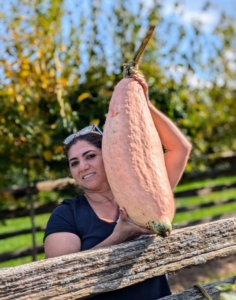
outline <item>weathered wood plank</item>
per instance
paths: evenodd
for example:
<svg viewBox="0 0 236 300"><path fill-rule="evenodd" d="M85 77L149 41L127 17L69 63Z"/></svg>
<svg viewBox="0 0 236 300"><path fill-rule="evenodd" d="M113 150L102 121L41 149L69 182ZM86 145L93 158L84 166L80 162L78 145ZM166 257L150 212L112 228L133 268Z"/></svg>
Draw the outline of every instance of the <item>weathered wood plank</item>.
<svg viewBox="0 0 236 300"><path fill-rule="evenodd" d="M236 217L236 212L232 212L228 214L217 215L213 217L207 217L203 219L196 220L189 222L182 223L174 225L174 229L179 229L183 228L197 225L211 222L223 219L229 218ZM14 259L31 255L33 248L31 247L27 247L25 248L24 248L0 254L0 262L4 262L10 260L10 259ZM15 235L30 233L32 229L27 229L29 230L23 230L16 232L8 233L0 235L0 240L2 239L1 237L5 238L9 236L17 236ZM43 244L39 244L36 246L36 250L37 254L40 254L44 252ZM45 230L45 226L37 227L36 228L36 232Z"/></svg>
<svg viewBox="0 0 236 300"><path fill-rule="evenodd" d="M186 291L162 298L162 300L207 300L199 290L198 288L194 287L187 290ZM208 294L211 296L212 300L219 300L219 297L220 291L214 287L221 284L223 283L227 283L234 284L235 280L236 280L236 276L229 278L222 281L213 282L213 283L201 286L208 292Z"/></svg>
<svg viewBox="0 0 236 300"><path fill-rule="evenodd" d="M0 272L0 299L3 298L7 300L14 299L54 299L84 299L89 296L121 288L167 272L172 272L188 266L192 266L204 263L209 260L216 258L224 257L236 253L236 219L232 218L198 226L176 230L168 237L164 239L153 235L144 237L138 240L128 242L118 245L95 250L86 251L51 259L44 260L1 271Z"/></svg>

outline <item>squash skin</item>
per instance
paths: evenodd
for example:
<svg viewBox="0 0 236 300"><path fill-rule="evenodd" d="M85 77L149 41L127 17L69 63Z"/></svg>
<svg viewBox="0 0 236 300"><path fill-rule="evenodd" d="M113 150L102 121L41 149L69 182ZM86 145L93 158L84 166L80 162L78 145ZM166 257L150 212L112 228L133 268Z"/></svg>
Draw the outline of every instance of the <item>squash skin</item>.
<svg viewBox="0 0 236 300"><path fill-rule="evenodd" d="M153 121L142 87L138 82L131 78L124 78L119 82L114 91L110 102L109 109L104 128L104 134L102 144L102 150L105 169L110 187L119 206L125 208L130 219L137 225L151 229L159 235L166 236L171 232L172 228L171 224L175 211L175 206L173 194L169 182L165 166L163 150L161 142Z"/></svg>

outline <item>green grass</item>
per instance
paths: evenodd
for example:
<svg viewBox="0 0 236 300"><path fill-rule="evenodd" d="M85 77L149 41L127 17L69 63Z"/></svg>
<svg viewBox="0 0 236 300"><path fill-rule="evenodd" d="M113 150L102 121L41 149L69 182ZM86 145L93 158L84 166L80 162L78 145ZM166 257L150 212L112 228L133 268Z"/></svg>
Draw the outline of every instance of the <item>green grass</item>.
<svg viewBox="0 0 236 300"><path fill-rule="evenodd" d="M219 200L225 200L229 199L236 198L236 189L227 189L229 190L225 190L214 192L212 192L204 196L200 196L186 197L176 198L176 207L183 207L198 204L207 203L213 201L217 202Z"/></svg>
<svg viewBox="0 0 236 300"><path fill-rule="evenodd" d="M206 208L188 212L177 213L174 219L174 224L192 221L208 217L216 216L216 215L229 213L236 210L236 203L230 203L222 205ZM217 192L213 192L207 195L181 198L176 198L176 207L190 206L196 204L206 203L211 201L224 200L235 198L236 193L236 189L228 189ZM0 240L0 253L2 253L19 249L32 245L32 239L30 234L28 234ZM216 185L228 184L236 182L236 176L230 176L232 177L227 177L209 180L199 181L178 186L174 191L182 191L194 188L201 188ZM21 218L10 219L6 220L6 225L0 224L0 233L5 233L25 229L29 229L31 226L30 217L23 217ZM0 264L0 268L20 265L31 262L31 256L12 260ZM35 225L38 226L46 225L50 215L48 212L47 214L37 215L35 217ZM39 245L43 240L43 232L38 232L36 235L36 241ZM37 260L43 259L45 254L37 255Z"/></svg>
<svg viewBox="0 0 236 300"><path fill-rule="evenodd" d="M31 234L22 235L5 239L0 241L0 253L4 253L9 251L13 251L19 249L30 246L32 246L32 239ZM6 220L6 225L0 224L0 232L5 233L19 230L24 229L31 229L31 224L29 216L20 218L10 219ZM32 259L29 255L28 257L26 257L15 259L0 263L0 268L8 267L12 267L28 263L32 261ZM50 215L48 212L47 214L35 215L35 225L38 226L46 225ZM44 232L36 232L36 243L40 245L43 241ZM37 260L44 259L44 254L37 254Z"/></svg>
<svg viewBox="0 0 236 300"><path fill-rule="evenodd" d="M226 204L219 206L208 208L207 208L196 210L189 212L184 212L176 214L173 222L174 224L183 222L187 222L205 218L207 217L211 217L224 214L233 212L234 210L236 213L236 203L228 203L230 204Z"/></svg>
<svg viewBox="0 0 236 300"><path fill-rule="evenodd" d="M0 253L9 252L7 251L12 251L12 249L17 250L28 246L32 246L32 238L31 234L27 234L16 237L13 237L2 240L0 240ZM38 244L42 244L43 242L43 240L44 232L40 232L36 233L36 243Z"/></svg>
<svg viewBox="0 0 236 300"><path fill-rule="evenodd" d="M5 220L5 225L4 225L0 223L0 233L5 233L24 229L31 228L31 224L30 219L29 217L23 217L21 218L16 218ZM50 215L50 213L45 213L47 214L43 214L37 215L35 217L35 226L39 226L46 225Z"/></svg>
<svg viewBox="0 0 236 300"><path fill-rule="evenodd" d="M32 262L32 257L30 256L26 256L28 257L19 258L7 261L7 262L0 263L0 268L15 267L20 265L25 264ZM45 255L43 254L38 254L36 257L38 262L38 260L40 260L44 259Z"/></svg>

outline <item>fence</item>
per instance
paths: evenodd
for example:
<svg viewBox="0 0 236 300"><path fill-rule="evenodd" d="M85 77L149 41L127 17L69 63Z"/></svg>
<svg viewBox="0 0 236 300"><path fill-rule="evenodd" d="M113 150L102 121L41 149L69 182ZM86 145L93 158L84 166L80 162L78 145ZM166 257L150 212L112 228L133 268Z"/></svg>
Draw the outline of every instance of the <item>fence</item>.
<svg viewBox="0 0 236 300"><path fill-rule="evenodd" d="M59 290L63 296L59 299L67 299L69 292L71 298L80 299L122 287L149 278L154 275L174 272L186 267L204 263L209 260L230 255L236 253L235 219L218 220L236 216L236 211L227 214L221 213L212 217L200 218L196 220L175 225L173 233L167 239L148 237L112 247L80 253L60 258L44 260L0 271L0 299L29 299L29 295L36 299L49 299L55 297L55 292ZM38 193L42 191L60 190L74 188L74 183L72 179L62 179L55 181L40 182L31 186L4 190L16 198L25 195ZM236 182L204 188L195 188L175 193L175 198L205 195L212 192L218 192L235 188ZM177 208L177 213L192 211L203 208L209 208L226 204L235 203L235 197L225 199L220 199L206 203L185 206ZM32 246L17 250L0 254L0 262L20 257L32 255ZM0 219L16 218L29 215L29 208L0 211ZM180 294L166 297L167 300L188 299L201 299L198 289L194 288ZM50 203L45 205L39 205L34 208L35 214L39 214L52 211L58 203ZM30 228L22 230L0 234L0 240L33 232ZM233 164L228 170L221 170L211 174L212 178L224 175L235 175L235 168ZM188 182L199 178L204 179L211 173L207 172L199 175L195 174L189 177ZM214 283L205 287L213 296L220 292L214 289ZM43 253L43 244L36 246L37 253ZM39 226L34 229L38 232L45 230L45 226ZM233 282L236 277L227 280L224 282ZM172 251L168 245L175 245ZM101 257L100 261L93 257ZM71 297L71 289L74 293ZM186 177L183 181L187 182Z"/></svg>
<svg viewBox="0 0 236 300"><path fill-rule="evenodd" d="M157 237L152 235L140 238L141 239L95 250L86 251L31 263L13 268L0 271L0 297L6 300L15 299L51 299L56 297L58 299L82 299L102 293L122 288L165 273L174 272L186 267L202 264L210 260L227 256L232 254L236 254L236 218L231 218L197 226L175 230L169 237L165 238Z"/></svg>
<svg viewBox="0 0 236 300"><path fill-rule="evenodd" d="M69 178L52 181L39 182L28 187L20 187L13 189L6 189L5 192L17 198L30 193L34 194L43 191L70 189L75 187L74 181ZM223 184L215 186L209 186L206 188L195 188L175 193L175 198L183 197L198 196L206 195L212 192L217 192L224 191L236 188L236 181L228 184ZM44 252L43 244L38 244L32 250L32 247L28 247L0 254L0 262L4 262L12 259L29 256L34 252L39 254ZM235 203L235 197L228 199L220 199L205 203L185 206L177 208L176 213L189 212L204 208L209 208L219 206L226 204ZM220 213L212 217L199 218L199 219L189 222L180 223L174 226L176 228L182 228L214 221L223 218L228 218L236 216L236 211L225 214L226 213ZM0 219L16 218L30 215L30 208L20 208L13 210L0 210ZM55 202L42 205L35 206L34 211L35 214L50 213L59 204ZM26 228L26 229L0 234L0 240L21 235L32 233L32 228ZM35 227L35 232L41 232L45 230L45 226L41 226Z"/></svg>

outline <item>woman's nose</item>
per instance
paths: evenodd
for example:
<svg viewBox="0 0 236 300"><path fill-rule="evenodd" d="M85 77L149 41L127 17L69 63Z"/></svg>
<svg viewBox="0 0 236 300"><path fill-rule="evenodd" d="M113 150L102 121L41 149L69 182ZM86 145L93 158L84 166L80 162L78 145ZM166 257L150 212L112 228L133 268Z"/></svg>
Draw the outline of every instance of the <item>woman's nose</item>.
<svg viewBox="0 0 236 300"><path fill-rule="evenodd" d="M80 171L83 171L88 169L89 168L89 164L85 161L81 161L83 162L80 162L79 168L80 166Z"/></svg>

